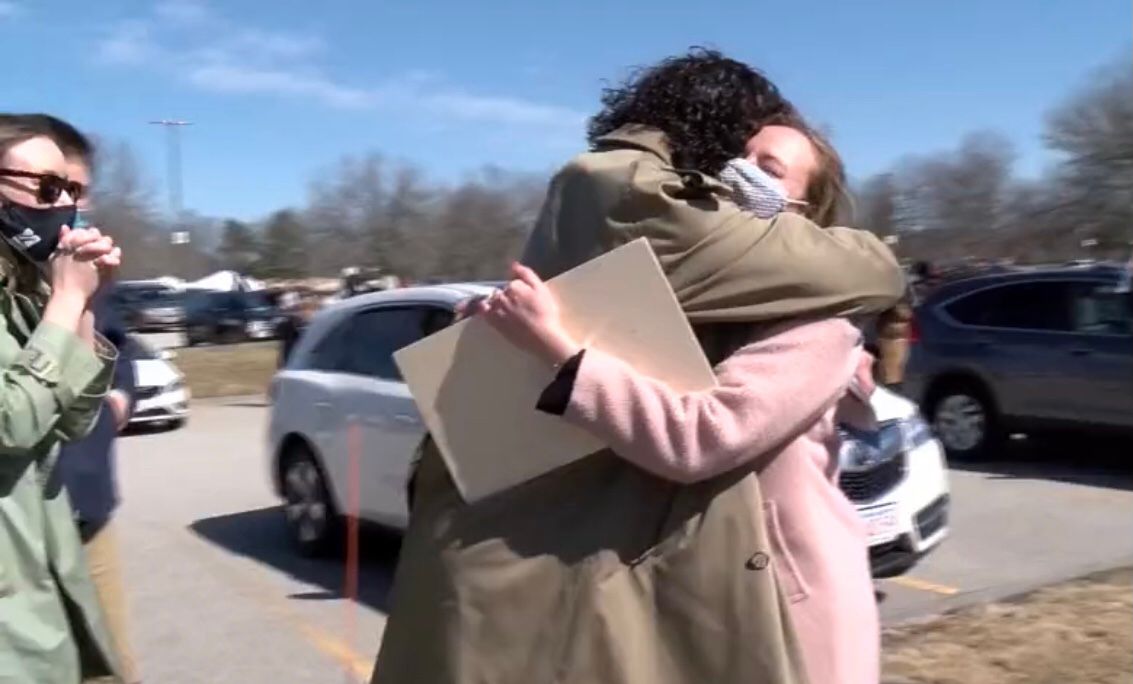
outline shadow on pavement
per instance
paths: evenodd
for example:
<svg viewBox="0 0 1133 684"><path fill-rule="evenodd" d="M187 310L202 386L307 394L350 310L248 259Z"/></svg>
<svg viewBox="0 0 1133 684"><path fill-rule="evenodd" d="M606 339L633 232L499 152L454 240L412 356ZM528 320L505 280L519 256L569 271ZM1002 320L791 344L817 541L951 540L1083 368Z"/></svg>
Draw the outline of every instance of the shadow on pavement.
<svg viewBox="0 0 1133 684"><path fill-rule="evenodd" d="M193 531L205 539L229 551L252 559L281 571L318 589L289 595L294 600L336 600L344 597L345 564L341 557L317 559L300 557L291 545L281 508L275 506L198 520L189 526ZM399 548L399 538L388 530L363 525L359 535L359 602L387 614L387 601Z"/></svg>
<svg viewBox="0 0 1133 684"><path fill-rule="evenodd" d="M161 434L175 431L183 428L183 423L167 422L154 422L131 425L127 425L119 434L119 437L128 437Z"/></svg>
<svg viewBox="0 0 1133 684"><path fill-rule="evenodd" d="M1057 432L1034 434L1012 440L1001 452L1000 457L978 461L949 461L951 469L977 473L986 473L997 479L1043 479L1095 487L1133 491L1133 438L1121 436Z"/></svg>

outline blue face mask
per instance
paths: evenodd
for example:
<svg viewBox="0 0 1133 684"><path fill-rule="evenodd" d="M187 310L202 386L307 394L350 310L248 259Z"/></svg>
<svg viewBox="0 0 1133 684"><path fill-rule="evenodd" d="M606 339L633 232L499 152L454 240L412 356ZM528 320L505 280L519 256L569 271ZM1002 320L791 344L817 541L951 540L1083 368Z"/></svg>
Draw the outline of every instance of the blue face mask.
<svg viewBox="0 0 1133 684"><path fill-rule="evenodd" d="M805 203L791 200L781 182L770 175L757 165L743 158L736 158L728 161L720 176L720 180L732 188L734 200L738 206L765 219L770 218L783 211L790 205L800 205Z"/></svg>

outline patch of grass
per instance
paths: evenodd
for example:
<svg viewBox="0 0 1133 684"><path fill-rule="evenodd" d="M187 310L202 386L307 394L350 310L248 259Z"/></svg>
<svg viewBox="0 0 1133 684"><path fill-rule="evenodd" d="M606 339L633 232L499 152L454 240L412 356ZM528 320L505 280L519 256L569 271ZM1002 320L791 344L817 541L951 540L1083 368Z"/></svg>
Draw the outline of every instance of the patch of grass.
<svg viewBox="0 0 1133 684"><path fill-rule="evenodd" d="M1015 600L973 607L924 623L888 628L884 635L883 664L885 684L1105 684L1127 684L1133 680L1133 569L1121 569L1042 589Z"/></svg>
<svg viewBox="0 0 1133 684"><path fill-rule="evenodd" d="M229 345L215 345L178 349L176 357L172 361L183 373L194 398L262 394L267 391L272 377L276 370L279 350L278 342L255 342Z"/></svg>

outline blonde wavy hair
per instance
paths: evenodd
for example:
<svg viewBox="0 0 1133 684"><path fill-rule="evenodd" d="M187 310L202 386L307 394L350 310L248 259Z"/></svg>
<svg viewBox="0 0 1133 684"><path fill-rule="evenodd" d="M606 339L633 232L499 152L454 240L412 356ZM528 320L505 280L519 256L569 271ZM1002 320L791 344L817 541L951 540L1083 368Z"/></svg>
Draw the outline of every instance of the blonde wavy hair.
<svg viewBox="0 0 1133 684"><path fill-rule="evenodd" d="M827 227L844 224L849 218L852 211L852 201L848 186L844 164L841 157L826 135L804 122L796 122L791 125L808 137L815 149L817 158L817 166L809 181L804 199L808 203L803 212L805 216L820 226Z"/></svg>

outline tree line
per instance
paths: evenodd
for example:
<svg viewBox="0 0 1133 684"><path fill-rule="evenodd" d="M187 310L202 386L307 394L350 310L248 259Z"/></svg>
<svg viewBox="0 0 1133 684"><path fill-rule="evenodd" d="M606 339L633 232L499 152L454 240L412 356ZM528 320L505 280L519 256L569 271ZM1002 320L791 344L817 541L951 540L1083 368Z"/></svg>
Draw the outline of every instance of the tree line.
<svg viewBox="0 0 1133 684"><path fill-rule="evenodd" d="M330 277L351 266L371 267L412 280L476 280L502 277L509 261L517 256L544 196L547 177L489 167L451 185L433 182L411 164L389 162L377 152L345 158L311 183L305 205L282 209L257 222L218 219L187 213L172 221L152 205L153 192L127 144L99 146L96 222L110 230L129 253L123 277L199 276L223 267L263 278ZM1042 142L1054 153L1054 164L1036 178L1020 178L1015 172L1015 151L1005 136L993 131L973 132L948 151L904 159L853 187L851 224L892 238L901 257L939 262L975 258L1011 258L1021 262L1050 262L1084 257L1127 258L1133 238L1133 74L1124 62L1102 73L1048 114ZM174 230L190 233L189 243L173 244L169 237Z"/></svg>
<svg viewBox="0 0 1133 684"><path fill-rule="evenodd" d="M897 236L899 253L912 258L945 261L967 258L1011 258L1027 264L1086 258L1128 258L1133 240L1133 74L1126 60L1103 71L1046 116L1042 143L1053 153L1053 164L1036 178L1020 178L1014 174L1015 152L1004 135L991 131L975 132L962 139L955 149L938 154L904 159L888 170L866 179L856 188L854 206L855 224L883 235Z"/></svg>

